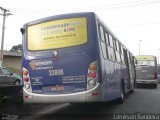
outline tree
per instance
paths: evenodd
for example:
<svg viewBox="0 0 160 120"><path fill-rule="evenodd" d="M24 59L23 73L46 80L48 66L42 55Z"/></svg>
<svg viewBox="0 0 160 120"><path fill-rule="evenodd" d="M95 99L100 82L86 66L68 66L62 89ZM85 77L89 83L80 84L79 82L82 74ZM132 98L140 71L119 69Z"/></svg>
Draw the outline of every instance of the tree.
<svg viewBox="0 0 160 120"><path fill-rule="evenodd" d="M21 52L22 50L22 45L20 44L16 45L14 45L10 51Z"/></svg>

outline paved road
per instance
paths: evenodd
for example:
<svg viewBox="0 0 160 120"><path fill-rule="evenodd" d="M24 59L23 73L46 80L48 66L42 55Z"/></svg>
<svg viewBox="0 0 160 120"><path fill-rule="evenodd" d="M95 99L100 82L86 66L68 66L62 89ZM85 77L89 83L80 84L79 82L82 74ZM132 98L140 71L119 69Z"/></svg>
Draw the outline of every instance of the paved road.
<svg viewBox="0 0 160 120"><path fill-rule="evenodd" d="M63 120L70 119L68 120L77 119L90 119L94 120L94 119L99 120L103 119L106 120L110 117L113 118L113 115L117 114L115 113L136 114L160 114L160 84L159 84L157 89L150 87L144 87L135 89L135 92L126 96L126 99L124 103L122 104L117 104L114 102L113 102L102 104L97 103L93 104L86 104L82 105L80 104L78 105L66 103L64 104L51 104L45 105L37 110L34 111L35 113L30 114L24 118L23 117L20 119L29 120L33 119L36 120L50 120L54 118L54 120Z"/></svg>

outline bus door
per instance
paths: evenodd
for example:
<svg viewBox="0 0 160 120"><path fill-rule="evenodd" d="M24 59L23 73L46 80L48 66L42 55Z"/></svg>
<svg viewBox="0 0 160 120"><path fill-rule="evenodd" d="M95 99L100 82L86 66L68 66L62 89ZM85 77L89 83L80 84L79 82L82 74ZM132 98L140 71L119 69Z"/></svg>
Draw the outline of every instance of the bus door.
<svg viewBox="0 0 160 120"><path fill-rule="evenodd" d="M123 49L124 53L124 59L126 66L126 72L127 78L126 76L127 82L127 88L130 89L131 87L131 83L130 74L130 70L129 66L130 68L129 64L129 60L127 50Z"/></svg>

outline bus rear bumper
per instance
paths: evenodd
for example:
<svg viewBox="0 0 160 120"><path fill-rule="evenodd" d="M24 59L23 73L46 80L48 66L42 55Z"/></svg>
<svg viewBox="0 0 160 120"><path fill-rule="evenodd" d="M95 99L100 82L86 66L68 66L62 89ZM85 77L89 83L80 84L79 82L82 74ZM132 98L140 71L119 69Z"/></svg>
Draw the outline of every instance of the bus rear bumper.
<svg viewBox="0 0 160 120"><path fill-rule="evenodd" d="M152 80L142 80L138 79L136 80L137 84L157 84L158 83L158 79Z"/></svg>
<svg viewBox="0 0 160 120"><path fill-rule="evenodd" d="M90 90L76 93L65 94L55 95L38 94L33 93L29 92L24 88L23 89L23 97L24 103L65 103L69 102L67 103L89 102L98 102L102 101L102 97L101 92L102 84L97 84L97 86Z"/></svg>

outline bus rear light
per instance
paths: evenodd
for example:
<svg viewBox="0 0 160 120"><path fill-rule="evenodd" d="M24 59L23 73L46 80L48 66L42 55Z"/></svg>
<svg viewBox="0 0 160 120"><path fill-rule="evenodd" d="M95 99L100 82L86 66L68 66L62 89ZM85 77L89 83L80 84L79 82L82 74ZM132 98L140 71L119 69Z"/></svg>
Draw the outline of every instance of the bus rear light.
<svg viewBox="0 0 160 120"><path fill-rule="evenodd" d="M92 64L89 66L89 70L96 70L97 66L96 68L96 65Z"/></svg>
<svg viewBox="0 0 160 120"><path fill-rule="evenodd" d="M90 72L88 76L90 77L88 78L95 78L96 76L96 72Z"/></svg>
<svg viewBox="0 0 160 120"><path fill-rule="evenodd" d="M26 71L23 71L23 75L26 76L28 75L28 71L24 70Z"/></svg>
<svg viewBox="0 0 160 120"><path fill-rule="evenodd" d="M30 88L30 84L26 83L28 84L25 84L25 88L29 89Z"/></svg>
<svg viewBox="0 0 160 120"><path fill-rule="evenodd" d="M89 80L88 82L88 85L95 86L96 85L96 81L92 79L93 80Z"/></svg>
<svg viewBox="0 0 160 120"><path fill-rule="evenodd" d="M157 72L155 72L153 80L154 78L154 80L157 79L158 79L157 74Z"/></svg>
<svg viewBox="0 0 160 120"><path fill-rule="evenodd" d="M31 99L33 97L29 95L26 96L24 96L24 99Z"/></svg>
<svg viewBox="0 0 160 120"><path fill-rule="evenodd" d="M87 82L87 90L89 90L93 88L99 83L98 78L99 78L98 75L99 77L98 72L98 61L93 61L95 62L90 63L88 67L88 71Z"/></svg>
<svg viewBox="0 0 160 120"><path fill-rule="evenodd" d="M28 83L29 79L28 77L24 77L23 79L26 83L27 81Z"/></svg>
<svg viewBox="0 0 160 120"><path fill-rule="evenodd" d="M28 96L24 96L25 99L28 99Z"/></svg>
<svg viewBox="0 0 160 120"><path fill-rule="evenodd" d="M92 96L98 96L100 94L96 93L92 93Z"/></svg>

